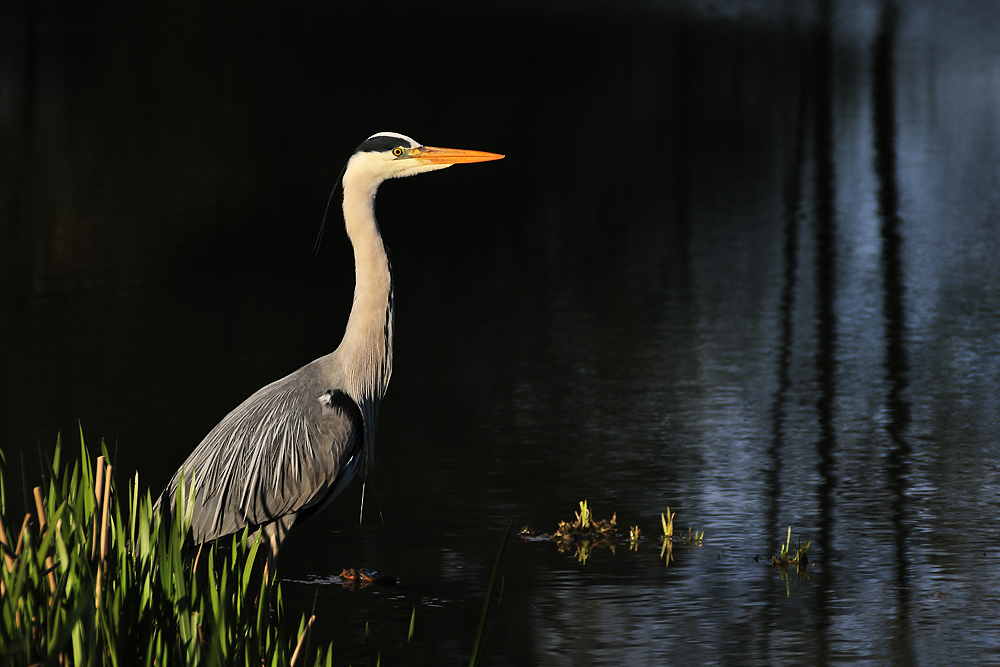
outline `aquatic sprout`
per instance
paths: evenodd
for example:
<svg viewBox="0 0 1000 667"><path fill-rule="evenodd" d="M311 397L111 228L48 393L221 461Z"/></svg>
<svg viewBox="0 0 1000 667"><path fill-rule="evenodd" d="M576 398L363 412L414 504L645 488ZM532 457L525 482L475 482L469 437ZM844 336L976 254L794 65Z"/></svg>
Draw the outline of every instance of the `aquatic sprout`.
<svg viewBox="0 0 1000 667"><path fill-rule="evenodd" d="M585 530L589 528L591 523L591 517L586 500L584 500L579 503L580 507L580 511L576 513L577 522L576 523L576 527L582 530Z"/></svg>
<svg viewBox="0 0 1000 667"><path fill-rule="evenodd" d="M672 538L673 534L673 519L677 512L671 513L669 506L668 506L666 514L661 513L661 519L663 530L664 538Z"/></svg>
<svg viewBox="0 0 1000 667"><path fill-rule="evenodd" d="M579 503L580 510L576 512L572 522L560 521L554 534L542 533L529 526L524 526L518 533L524 541L555 541L560 552L568 552L572 550L573 554L581 564L585 564L596 548L605 548L614 553L619 540L625 538L617 533L617 513L609 520L597 520L586 499ZM661 522L663 529L660 557L666 559L668 564L672 558L672 549L674 541L691 546L704 546L704 531L694 531L690 526L686 535L679 538L674 536L674 518L677 514L668 508L666 513L661 513ZM638 551L641 529L637 524L629 528L629 542L631 551Z"/></svg>
<svg viewBox="0 0 1000 667"><path fill-rule="evenodd" d="M794 564L800 566L807 564L808 560L807 553L811 545L811 541L807 541L804 545L799 543L793 552L791 548L791 526L789 526L785 543L781 548L778 556L772 556L772 565L786 567L790 564Z"/></svg>
<svg viewBox="0 0 1000 667"><path fill-rule="evenodd" d="M639 539L641 531L640 527L637 525L630 527L630 549L637 552Z"/></svg>
<svg viewBox="0 0 1000 667"><path fill-rule="evenodd" d="M785 543L781 546L779 555L771 557L772 567L780 570L780 575L786 586L786 597L790 597L789 565L794 565L794 575L797 577L801 576L808 579L808 558L807 553L811 545L811 540L804 544L798 543L794 551L791 546L791 527L789 525Z"/></svg>
<svg viewBox="0 0 1000 667"><path fill-rule="evenodd" d="M661 547L660 558L665 559L667 567L673 559L672 549L674 541L679 541L689 546L703 546L704 540L704 531L695 531L689 526L686 538L684 537L676 538L674 535L674 519L677 512L672 512L668 506L666 513L661 513L661 523L663 531L663 535L661 539Z"/></svg>

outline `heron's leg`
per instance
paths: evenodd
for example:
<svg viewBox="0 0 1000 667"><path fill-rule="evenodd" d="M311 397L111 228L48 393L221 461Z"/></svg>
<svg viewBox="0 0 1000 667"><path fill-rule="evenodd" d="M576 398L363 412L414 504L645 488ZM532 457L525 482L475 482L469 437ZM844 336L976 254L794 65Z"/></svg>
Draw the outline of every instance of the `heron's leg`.
<svg viewBox="0 0 1000 667"><path fill-rule="evenodd" d="M265 565L264 576L269 588L276 574L277 562L280 546L290 530L295 520L295 515L289 515L265 525L263 528L264 535L268 542L269 547L267 561Z"/></svg>

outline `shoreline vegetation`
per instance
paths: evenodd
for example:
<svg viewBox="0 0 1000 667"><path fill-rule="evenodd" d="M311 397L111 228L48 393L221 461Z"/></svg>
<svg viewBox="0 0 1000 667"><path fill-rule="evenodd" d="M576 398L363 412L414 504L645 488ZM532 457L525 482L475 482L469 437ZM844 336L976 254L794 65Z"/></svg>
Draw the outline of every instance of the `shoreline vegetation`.
<svg viewBox="0 0 1000 667"><path fill-rule="evenodd" d="M93 460L80 431L80 458L71 464L63 459L62 439L58 436L51 459L42 453L42 481L24 499L29 508L23 519L14 522L8 512L4 456L0 456L0 664L21 667L44 665L246 665L275 667L328 666L334 664L335 646L315 639L310 631L315 614L291 626L284 613L280 581L269 585L262 573L266 552L258 531L247 530L199 547L185 547L194 506L184 504L194 486L179 485L172 521L161 520L148 490L142 491L137 473L123 491L116 485L106 446L102 441L102 455ZM487 588L469 667L482 661L498 574L510 529L509 525ZM367 665L381 664L381 647L373 645L366 629L365 652ZM414 608L406 641L398 657L405 663L417 613Z"/></svg>
<svg viewBox="0 0 1000 667"><path fill-rule="evenodd" d="M70 466L63 462L61 437L57 441L51 460L45 457L41 483L33 489L34 508L16 523L9 514L3 472L0 468L0 548L4 553L0 567L0 662L9 665L238 665L331 665L334 659L332 646L313 646L309 630L314 617L303 618L291 632L284 616L280 582L269 588L254 564L265 556L255 535L247 530L196 550L183 548L193 508L184 506L184 493L178 493L175 520L167 523L154 514L149 490L140 491L138 473L123 490L117 487L103 442L101 455L94 462L80 433L80 458Z"/></svg>

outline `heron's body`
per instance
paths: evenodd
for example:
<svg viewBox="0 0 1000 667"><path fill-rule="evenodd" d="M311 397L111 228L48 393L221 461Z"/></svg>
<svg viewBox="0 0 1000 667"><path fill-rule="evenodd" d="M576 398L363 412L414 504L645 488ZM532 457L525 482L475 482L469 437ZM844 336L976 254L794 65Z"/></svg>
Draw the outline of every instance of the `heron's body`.
<svg viewBox="0 0 1000 667"><path fill-rule="evenodd" d="M252 526L263 526L273 557L291 526L320 510L342 490L373 451L377 416L392 371L393 291L391 268L374 213L374 196L382 180L440 168L456 163L502 158L495 154L424 147L402 135L382 132L367 139L350 159L343 175L343 208L347 233L354 247L356 280L353 305L343 337L337 349L257 391L222 420L197 447L169 482L157 504L172 510L176 489L183 476L186 485L193 479L195 489L192 531L196 545Z"/></svg>

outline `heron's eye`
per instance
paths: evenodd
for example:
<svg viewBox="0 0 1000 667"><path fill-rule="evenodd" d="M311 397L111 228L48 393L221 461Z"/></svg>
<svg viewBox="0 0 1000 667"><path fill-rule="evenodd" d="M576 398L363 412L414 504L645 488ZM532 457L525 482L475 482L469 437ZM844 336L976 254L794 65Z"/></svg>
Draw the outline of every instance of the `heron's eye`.
<svg viewBox="0 0 1000 667"><path fill-rule="evenodd" d="M405 151L402 147L395 147L392 152L394 156L398 158L403 156Z"/></svg>

